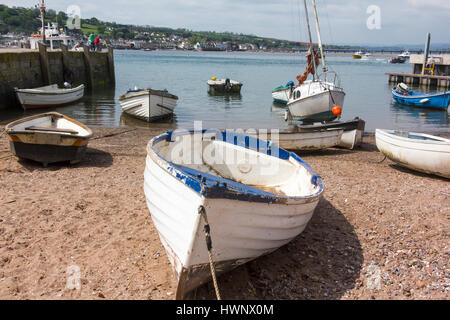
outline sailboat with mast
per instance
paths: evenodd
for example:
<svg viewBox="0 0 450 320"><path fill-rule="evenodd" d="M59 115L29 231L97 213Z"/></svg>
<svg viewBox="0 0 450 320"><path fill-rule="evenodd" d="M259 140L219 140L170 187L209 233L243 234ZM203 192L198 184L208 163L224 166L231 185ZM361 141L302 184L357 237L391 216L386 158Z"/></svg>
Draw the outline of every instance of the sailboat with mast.
<svg viewBox="0 0 450 320"><path fill-rule="evenodd" d="M340 87L340 80L337 74L333 71L329 70L326 64L321 38L320 29L315 0L312 0L316 25L320 54L314 49L313 44L306 0L304 0L305 11L310 43L310 48L307 57L308 65L303 75L297 76L298 84L294 90L292 90L287 104L288 110L286 110L286 120L295 120L307 123L318 122L331 121L341 116L344 102L345 94L344 90ZM318 74L317 68L322 61L322 74ZM313 80L307 80L309 73L313 76Z"/></svg>

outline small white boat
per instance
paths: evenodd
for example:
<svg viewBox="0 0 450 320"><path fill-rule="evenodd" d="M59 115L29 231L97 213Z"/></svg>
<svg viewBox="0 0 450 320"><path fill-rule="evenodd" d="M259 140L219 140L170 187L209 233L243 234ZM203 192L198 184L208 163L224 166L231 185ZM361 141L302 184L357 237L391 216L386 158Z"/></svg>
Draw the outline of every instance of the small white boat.
<svg viewBox="0 0 450 320"><path fill-rule="evenodd" d="M336 128L343 129L343 133L340 141L337 146L343 148L352 150L361 145L363 141L363 137L365 129L365 121L356 117L355 119L348 121L333 121L325 123L316 123L312 125L302 125L303 130L312 129L320 129L320 130Z"/></svg>
<svg viewBox="0 0 450 320"><path fill-rule="evenodd" d="M308 80L294 90L293 94L288 103L288 113L286 117L287 119L309 122L326 121L330 121L336 119L341 113L335 113L333 109L336 105L340 108L338 112L342 112L342 107L344 103L345 93L343 89L331 82L319 80Z"/></svg>
<svg viewBox="0 0 450 320"><path fill-rule="evenodd" d="M287 104L292 91L293 91L295 85L293 81L289 81L285 86L280 86L276 88L272 91L272 97L275 103Z"/></svg>
<svg viewBox="0 0 450 320"><path fill-rule="evenodd" d="M219 79L213 78L209 80L208 79L207 84L208 84L210 93L240 93L243 84L237 81L228 79Z"/></svg>
<svg viewBox="0 0 450 320"><path fill-rule="evenodd" d="M171 94L166 90L140 89L135 88L134 90L130 90L125 94L120 96L119 99L123 112L136 118L149 122L157 121L169 117L173 116L174 110L176 106L178 98L176 95Z"/></svg>
<svg viewBox="0 0 450 320"><path fill-rule="evenodd" d="M303 231L310 220L323 192L322 179L297 155L286 151L269 142L232 132L210 131L197 132L187 131L166 133L151 140L147 148L147 156L144 177L144 191L151 216L178 280L177 299L183 299L190 292L211 278L208 251L204 231L205 222L200 213L204 209L209 222L212 241L212 259L218 274L228 271L256 258L274 251L291 241Z"/></svg>
<svg viewBox="0 0 450 320"><path fill-rule="evenodd" d="M81 85L75 88L59 88L57 84L31 89L21 89L15 88L15 92L24 110L30 109L55 107L70 104L83 98L84 94L84 85Z"/></svg>
<svg viewBox="0 0 450 320"><path fill-rule="evenodd" d="M11 152L19 158L33 160L42 163L45 167L50 163L69 161L72 163L77 163L82 159L89 141L93 134L91 130L85 125L63 115L55 112L50 112L21 119L8 124L5 129L9 139L10 143Z"/></svg>
<svg viewBox="0 0 450 320"><path fill-rule="evenodd" d="M411 59L410 58L410 54L408 50L405 50L403 53L398 56L399 57L403 58L407 60Z"/></svg>
<svg viewBox="0 0 450 320"><path fill-rule="evenodd" d="M376 129L376 143L379 150L391 160L402 166L418 171L430 174L441 176L446 178L450 178L450 140L435 136L418 133Z"/></svg>

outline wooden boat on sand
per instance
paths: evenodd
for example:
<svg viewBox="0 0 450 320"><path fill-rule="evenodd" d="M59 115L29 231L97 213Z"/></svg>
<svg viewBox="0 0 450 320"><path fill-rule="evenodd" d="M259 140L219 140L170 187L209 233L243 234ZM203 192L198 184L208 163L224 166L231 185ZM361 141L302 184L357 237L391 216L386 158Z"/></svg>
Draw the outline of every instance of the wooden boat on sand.
<svg viewBox="0 0 450 320"><path fill-rule="evenodd" d="M24 110L30 109L45 108L55 107L70 104L83 98L84 94L84 85L81 85L75 88L59 88L57 84L31 89L21 89L15 88L15 92Z"/></svg>
<svg viewBox="0 0 450 320"><path fill-rule="evenodd" d="M441 176L450 179L450 140L448 139L420 133L406 132L390 130L386 130L376 129L376 143L379 150L391 160L401 165L410 169L430 174Z"/></svg>
<svg viewBox="0 0 450 320"><path fill-rule="evenodd" d="M69 161L72 163L77 163L82 159L89 141L93 134L91 130L86 126L74 120L56 112L50 112L21 119L8 124L5 129L9 139L10 143L11 152L19 158L33 160L42 163L45 167L50 163Z"/></svg>
<svg viewBox="0 0 450 320"><path fill-rule="evenodd" d="M311 128L305 128L295 125L293 127L279 131L276 135L271 134L271 130L259 130L254 136L258 138L270 141L276 144L281 148L293 151L314 151L339 146L344 130L340 128L321 128L317 127Z"/></svg>
<svg viewBox="0 0 450 320"><path fill-rule="evenodd" d="M182 299L194 289L211 279L209 253L211 253L216 272L220 274L275 250L288 243L302 232L311 218L323 192L322 180L299 156L281 149L269 142L240 134L220 131L183 132L168 132L151 140L147 148L144 189L148 207L153 221L178 280L176 299ZM205 216L209 222L212 250L208 250L204 232Z"/></svg>

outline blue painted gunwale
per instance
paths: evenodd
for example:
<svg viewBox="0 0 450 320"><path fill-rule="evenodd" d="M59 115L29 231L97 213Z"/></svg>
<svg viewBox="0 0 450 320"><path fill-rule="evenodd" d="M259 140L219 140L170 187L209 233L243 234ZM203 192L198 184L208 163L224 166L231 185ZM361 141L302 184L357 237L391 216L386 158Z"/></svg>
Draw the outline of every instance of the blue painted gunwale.
<svg viewBox="0 0 450 320"><path fill-rule="evenodd" d="M408 91L408 95L403 95L398 93L394 88L392 91L393 99L399 103L411 106L415 106L419 107L439 109L447 109L450 101L450 92L439 92L430 94L426 94L418 92L412 91L413 90ZM419 102L424 99L431 99L428 102L424 103Z"/></svg>
<svg viewBox="0 0 450 320"><path fill-rule="evenodd" d="M148 148L166 165L163 167L157 163L162 169L166 171L178 180L199 194L207 198L226 199L254 202L273 203L284 203L290 200L302 200L306 203L314 200L322 194L324 189L322 178L315 173L311 166L297 155L280 148L270 142L251 137L238 133L233 133L233 145L241 145L237 143L245 140L245 148L261 152L271 156L273 150L278 151L278 159L287 160L291 157L305 167L312 175L311 183L319 187L319 190L314 194L307 196L291 197L267 192L238 182L213 175L197 170L174 164L168 161L159 155L153 147L158 142L164 140L171 141L173 132L169 131L150 140ZM229 143L226 139L230 132L217 131L222 134L222 141ZM182 135L194 134L194 130L182 132ZM202 133L211 132L203 129ZM255 141L257 147L253 148Z"/></svg>

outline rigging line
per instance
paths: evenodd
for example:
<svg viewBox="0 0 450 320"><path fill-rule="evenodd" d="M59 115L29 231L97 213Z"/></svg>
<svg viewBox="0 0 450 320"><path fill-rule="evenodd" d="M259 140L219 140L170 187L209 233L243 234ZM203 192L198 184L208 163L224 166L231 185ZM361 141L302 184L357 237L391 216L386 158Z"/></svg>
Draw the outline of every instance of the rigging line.
<svg viewBox="0 0 450 320"><path fill-rule="evenodd" d="M329 43L334 43L334 39L331 26L329 16L328 10L328 6L325 4L325 0L323 0L324 6L326 9L325 8L327 22L329 31L330 37L331 42Z"/></svg>

